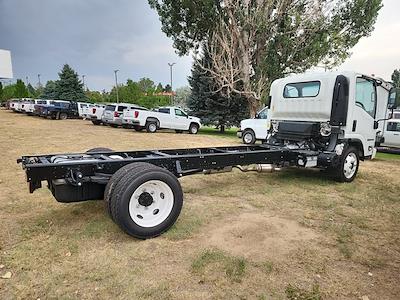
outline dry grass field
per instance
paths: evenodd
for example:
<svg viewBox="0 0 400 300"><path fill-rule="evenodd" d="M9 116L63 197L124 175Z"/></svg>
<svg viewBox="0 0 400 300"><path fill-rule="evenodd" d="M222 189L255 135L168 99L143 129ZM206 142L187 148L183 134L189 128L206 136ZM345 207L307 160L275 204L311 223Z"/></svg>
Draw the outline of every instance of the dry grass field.
<svg viewBox="0 0 400 300"><path fill-rule="evenodd" d="M57 203L45 187L29 195L24 173L15 160L22 155L45 153L81 152L94 147L108 147L118 150L234 145L238 140L213 136L180 134L162 132L153 134L93 125L83 120L52 121L0 110L0 149L1 159L0 174L0 299L264 299L400 299L400 160L388 155L382 156L376 160L362 163L358 177L353 184L340 184L327 179L319 171L289 169L270 174L242 173L238 171L223 174L189 176L180 180L185 194L185 202L180 218L171 230L158 238L142 241L127 236L107 217L102 201L68 204ZM11 279L1 278L11 273Z"/></svg>

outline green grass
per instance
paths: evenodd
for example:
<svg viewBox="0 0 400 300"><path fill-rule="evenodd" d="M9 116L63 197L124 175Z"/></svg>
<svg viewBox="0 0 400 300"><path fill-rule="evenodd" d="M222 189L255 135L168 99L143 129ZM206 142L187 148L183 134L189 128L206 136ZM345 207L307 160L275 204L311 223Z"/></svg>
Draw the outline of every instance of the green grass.
<svg viewBox="0 0 400 300"><path fill-rule="evenodd" d="M377 153L376 157L377 159L388 160L400 160L400 155L398 154L381 153Z"/></svg>
<svg viewBox="0 0 400 300"><path fill-rule="evenodd" d="M286 295L289 300L319 300L323 298L320 294L320 292L319 285L314 285L311 290L306 290L289 284L286 288L285 293L286 291Z"/></svg>
<svg viewBox="0 0 400 300"><path fill-rule="evenodd" d="M226 278L233 282L241 282L242 278L245 274L247 262L244 258L231 256L219 250L205 250L193 261L192 266L192 272L199 274L205 274L208 266L211 266L210 270L217 270L219 269L224 271ZM218 267L214 267L217 265Z"/></svg>
<svg viewBox="0 0 400 300"><path fill-rule="evenodd" d="M240 141L236 134L239 129L235 127L230 128L226 128L224 133L222 133L217 129L213 127L203 127L199 130L199 134L206 135L218 136L218 137L234 139L235 140Z"/></svg>

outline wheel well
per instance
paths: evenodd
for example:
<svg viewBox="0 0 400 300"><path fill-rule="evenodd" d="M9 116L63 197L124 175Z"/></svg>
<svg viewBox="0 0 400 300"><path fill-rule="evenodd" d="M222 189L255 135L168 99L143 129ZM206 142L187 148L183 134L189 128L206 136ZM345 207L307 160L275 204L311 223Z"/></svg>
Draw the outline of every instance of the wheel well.
<svg viewBox="0 0 400 300"><path fill-rule="evenodd" d="M359 154L359 158L362 160L364 160L364 150L363 145L361 141L357 139L350 139L352 140L348 140L348 145L354 147L358 150Z"/></svg>
<svg viewBox="0 0 400 300"><path fill-rule="evenodd" d="M198 128L199 126L199 124L195 122L191 122L189 126L192 126L193 124L197 126Z"/></svg>
<svg viewBox="0 0 400 300"><path fill-rule="evenodd" d="M255 134L254 130L251 128L245 128L247 129L243 130L243 133L247 131L250 131L254 133Z"/></svg>
<svg viewBox="0 0 400 300"><path fill-rule="evenodd" d="M158 119L153 117L150 117L146 119L146 123L149 122L156 122L158 128L160 125L160 123Z"/></svg>

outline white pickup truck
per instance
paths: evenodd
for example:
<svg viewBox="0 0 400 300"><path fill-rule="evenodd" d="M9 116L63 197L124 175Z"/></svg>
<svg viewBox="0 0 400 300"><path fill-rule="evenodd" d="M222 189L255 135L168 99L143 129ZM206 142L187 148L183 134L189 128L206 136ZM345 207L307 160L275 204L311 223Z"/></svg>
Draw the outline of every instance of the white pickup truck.
<svg viewBox="0 0 400 300"><path fill-rule="evenodd" d="M87 119L91 121L94 125L101 125L102 123L102 116L104 112L106 105L104 104L94 104L94 106L89 109L89 111Z"/></svg>
<svg viewBox="0 0 400 300"><path fill-rule="evenodd" d="M240 129L237 133L237 136L242 139L244 144L254 144L258 140L266 140L267 138L268 132L270 128L270 120L268 112L270 108L266 107L257 113L254 119L246 119L241 121L240 125Z"/></svg>
<svg viewBox="0 0 400 300"><path fill-rule="evenodd" d="M132 126L137 132L145 128L148 132L153 133L160 129L174 129L178 133L185 131L187 131L191 134L197 134L201 126L200 119L196 117L188 116L184 111L177 107L162 107L155 111L146 111L133 109L128 109L124 110L122 121L122 125Z"/></svg>

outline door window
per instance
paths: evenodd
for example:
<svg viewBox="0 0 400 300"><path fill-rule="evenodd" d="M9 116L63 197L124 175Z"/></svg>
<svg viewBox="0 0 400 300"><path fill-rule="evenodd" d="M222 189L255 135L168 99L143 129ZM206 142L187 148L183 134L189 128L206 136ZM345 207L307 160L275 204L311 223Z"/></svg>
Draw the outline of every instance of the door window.
<svg viewBox="0 0 400 300"><path fill-rule="evenodd" d="M389 122L387 126L387 131L398 132L400 132L400 122Z"/></svg>
<svg viewBox="0 0 400 300"><path fill-rule="evenodd" d="M170 109L168 108L161 108L160 107L159 112L162 113L170 114Z"/></svg>
<svg viewBox="0 0 400 300"><path fill-rule="evenodd" d="M267 119L268 115L268 109L267 107L265 108L258 113L258 118L261 119Z"/></svg>
<svg viewBox="0 0 400 300"><path fill-rule="evenodd" d="M375 117L376 103L376 95L375 86L373 82L365 79L363 78L357 78L356 87L356 105L360 107L364 110L370 115L374 118Z"/></svg>
<svg viewBox="0 0 400 300"><path fill-rule="evenodd" d="M175 115L178 116L186 117L187 115L179 109L175 109Z"/></svg>

